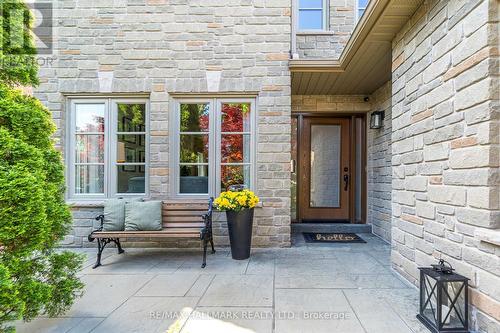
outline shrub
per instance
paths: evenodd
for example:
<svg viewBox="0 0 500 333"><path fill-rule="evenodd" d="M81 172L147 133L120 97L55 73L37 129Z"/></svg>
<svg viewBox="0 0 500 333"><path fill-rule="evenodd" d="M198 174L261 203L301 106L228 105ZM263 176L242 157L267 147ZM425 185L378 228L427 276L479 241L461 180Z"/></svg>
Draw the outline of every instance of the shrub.
<svg viewBox="0 0 500 333"><path fill-rule="evenodd" d="M5 68L4 59L32 59L32 49L28 43L26 54L10 55L6 53L0 53L2 64L0 79L0 331L14 331L8 324L17 319L29 320L41 314L59 315L69 308L77 296L81 294L83 286L76 275L82 264L82 258L75 253L57 250L57 245L66 234L71 223L71 213L64 200L64 169L60 153L54 147L52 137L55 130L50 113L37 99L22 94L14 85L29 84L36 85L36 62L25 62L21 66ZM25 8L21 1L4 2L0 0L2 7L2 37L6 39L6 7ZM29 24L29 20L24 20L25 24Z"/></svg>

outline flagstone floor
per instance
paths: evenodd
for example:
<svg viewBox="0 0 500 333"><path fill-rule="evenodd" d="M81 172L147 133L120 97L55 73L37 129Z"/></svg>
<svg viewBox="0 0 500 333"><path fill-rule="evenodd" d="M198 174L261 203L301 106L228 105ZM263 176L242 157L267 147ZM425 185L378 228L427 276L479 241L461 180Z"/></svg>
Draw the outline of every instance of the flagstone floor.
<svg viewBox="0 0 500 333"><path fill-rule="evenodd" d="M300 235L294 236L294 247L285 249L256 249L249 260L233 261L227 249L219 249L215 255L209 255L206 269L200 269L200 251L183 251L156 249L126 249L126 254L118 255L114 249L106 249L102 266L94 271L91 267L95 259L95 249L74 250L87 254L86 265L80 275L86 285L85 293L62 318L40 318L28 323L17 322L16 327L20 333L50 332L55 333L115 332L122 333L134 332L191 333L285 333L324 332L333 333L381 332L385 333L428 332L416 319L418 291L394 274L390 268L390 246L370 234L359 234L368 243L336 244L305 243Z"/></svg>

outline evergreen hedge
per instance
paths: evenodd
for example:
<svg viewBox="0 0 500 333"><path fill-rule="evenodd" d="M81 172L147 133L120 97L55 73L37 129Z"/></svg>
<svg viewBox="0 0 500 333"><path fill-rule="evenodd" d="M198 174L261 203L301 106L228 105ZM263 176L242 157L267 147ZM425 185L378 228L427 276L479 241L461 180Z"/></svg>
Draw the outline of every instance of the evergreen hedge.
<svg viewBox="0 0 500 333"><path fill-rule="evenodd" d="M23 51L18 49L10 49L8 44L10 15L21 13L25 26L29 28L30 18L22 1L0 0L2 37L4 45L0 50L0 331L14 331L12 321L17 319L30 320L41 314L52 316L60 315L69 308L80 294L83 286L76 275L82 264L82 257L70 251L59 251L56 247L68 231L72 219L70 211L64 200L65 183L64 178L64 168L61 155L54 147L52 136L55 130L50 112L35 98L23 94L16 86L37 84L37 69L32 41L28 39ZM22 9L15 12L11 9Z"/></svg>

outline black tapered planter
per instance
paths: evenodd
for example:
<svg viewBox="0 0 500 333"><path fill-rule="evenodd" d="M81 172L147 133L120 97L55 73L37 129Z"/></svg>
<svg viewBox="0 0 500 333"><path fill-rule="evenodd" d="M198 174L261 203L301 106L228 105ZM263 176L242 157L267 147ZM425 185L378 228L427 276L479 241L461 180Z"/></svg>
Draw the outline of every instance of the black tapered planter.
<svg viewBox="0 0 500 333"><path fill-rule="evenodd" d="M252 232L254 209L244 209L240 211L226 211L228 227L232 258L236 260L241 260L248 259L250 256Z"/></svg>

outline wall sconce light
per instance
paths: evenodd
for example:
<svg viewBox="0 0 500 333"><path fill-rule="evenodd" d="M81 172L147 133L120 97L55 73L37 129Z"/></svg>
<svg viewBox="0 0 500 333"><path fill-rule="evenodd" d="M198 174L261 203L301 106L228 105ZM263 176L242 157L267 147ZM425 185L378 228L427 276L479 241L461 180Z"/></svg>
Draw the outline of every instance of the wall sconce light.
<svg viewBox="0 0 500 333"><path fill-rule="evenodd" d="M383 111L375 111L374 113L373 111L370 117L370 129L379 129L383 127L383 121L385 116L385 112Z"/></svg>

